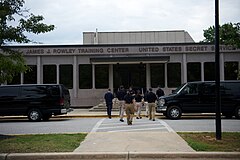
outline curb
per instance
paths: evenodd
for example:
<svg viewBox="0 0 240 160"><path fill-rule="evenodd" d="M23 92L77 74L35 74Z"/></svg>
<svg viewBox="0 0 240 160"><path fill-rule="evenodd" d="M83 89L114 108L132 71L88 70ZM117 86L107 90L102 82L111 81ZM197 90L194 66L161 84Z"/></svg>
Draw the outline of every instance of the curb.
<svg viewBox="0 0 240 160"><path fill-rule="evenodd" d="M71 160L78 159L110 159L114 160L145 159L192 159L196 158L207 159L225 159L223 160L230 159L239 159L240 155L240 152L106 152L84 152L80 153L66 152L62 152L58 153L54 152L55 153L16 153L4 154L0 154L0 160L37 160L42 159L47 160L60 159L73 159Z"/></svg>

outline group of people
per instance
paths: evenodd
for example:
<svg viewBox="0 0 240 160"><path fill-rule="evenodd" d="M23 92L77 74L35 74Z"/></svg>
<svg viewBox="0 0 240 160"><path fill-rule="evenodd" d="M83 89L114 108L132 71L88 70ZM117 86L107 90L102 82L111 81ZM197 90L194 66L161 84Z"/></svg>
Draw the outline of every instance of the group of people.
<svg viewBox="0 0 240 160"><path fill-rule="evenodd" d="M151 87L144 95L142 95L140 90L137 90L135 94L135 91L134 91L131 86L128 90L125 90L123 86L120 86L120 87L117 93L116 92L116 97L119 101L119 111L120 121L124 123L124 112L126 112L127 119L127 123L128 125L132 125L134 114L136 111L136 117L137 119L141 119L141 111L143 106L147 107L146 108L146 115L147 119L149 116L149 120L155 121L156 104L156 100L160 97L164 95L164 92L159 85L155 95ZM105 93L104 98L106 103L107 109L107 113L110 120L111 118L111 114L114 96L111 91L111 89L108 89L107 93Z"/></svg>

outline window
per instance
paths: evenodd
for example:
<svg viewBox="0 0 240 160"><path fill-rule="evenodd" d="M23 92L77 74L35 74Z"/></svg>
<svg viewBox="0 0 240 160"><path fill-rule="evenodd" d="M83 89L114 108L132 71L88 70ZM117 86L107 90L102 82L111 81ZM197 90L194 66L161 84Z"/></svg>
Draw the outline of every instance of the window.
<svg viewBox="0 0 240 160"><path fill-rule="evenodd" d="M164 64L150 64L151 80L151 86L152 88L156 88L159 84L162 88L165 87L165 69Z"/></svg>
<svg viewBox="0 0 240 160"><path fill-rule="evenodd" d="M181 63L168 63L167 66L167 78L168 86L169 88L173 88L177 87L181 85Z"/></svg>
<svg viewBox="0 0 240 160"><path fill-rule="evenodd" d="M37 66L35 65L30 65L28 66L32 69L26 73L24 73L24 84L36 84L37 82Z"/></svg>
<svg viewBox="0 0 240 160"><path fill-rule="evenodd" d="M207 81L211 81L215 80L215 62L205 62L204 65L204 80Z"/></svg>
<svg viewBox="0 0 240 160"><path fill-rule="evenodd" d="M25 86L23 87L22 88L22 95L23 97L32 98L37 98L46 97L48 95L48 91L46 87L47 86Z"/></svg>
<svg viewBox="0 0 240 160"><path fill-rule="evenodd" d="M44 65L43 68L43 83L46 84L55 84L57 83L56 79L57 81L56 66L57 65Z"/></svg>
<svg viewBox="0 0 240 160"><path fill-rule="evenodd" d="M104 88L108 88L109 86L109 66L107 65L95 65L95 87L98 89Z"/></svg>
<svg viewBox="0 0 240 160"><path fill-rule="evenodd" d="M20 87L12 87L6 86L8 87L1 87L0 90L0 98L3 99L10 99L18 96L19 88Z"/></svg>
<svg viewBox="0 0 240 160"><path fill-rule="evenodd" d="M237 80L238 76L239 69L238 64L238 62L225 62L224 65L224 76L225 80Z"/></svg>
<svg viewBox="0 0 240 160"><path fill-rule="evenodd" d="M195 63L190 62L192 63L187 63L187 80L188 82L195 81L201 81L201 63L197 63L193 62Z"/></svg>
<svg viewBox="0 0 240 160"><path fill-rule="evenodd" d="M62 84L66 87L70 89L74 88L73 87L73 66L71 65L60 65L59 68L60 76L59 80L60 78L60 84Z"/></svg>
<svg viewBox="0 0 240 160"><path fill-rule="evenodd" d="M92 87L92 65L90 64L83 64L79 65L79 88L82 89L91 89Z"/></svg>
<svg viewBox="0 0 240 160"><path fill-rule="evenodd" d="M19 73L20 74L16 74L13 78L11 82L7 84L20 84L21 82L21 74Z"/></svg>

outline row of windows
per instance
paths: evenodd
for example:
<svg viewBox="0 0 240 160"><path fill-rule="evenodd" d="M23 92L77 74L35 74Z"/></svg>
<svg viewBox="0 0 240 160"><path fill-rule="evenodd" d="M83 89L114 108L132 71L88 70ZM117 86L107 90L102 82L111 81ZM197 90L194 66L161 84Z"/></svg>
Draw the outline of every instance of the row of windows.
<svg viewBox="0 0 240 160"><path fill-rule="evenodd" d="M114 88L118 88L120 84L121 85L128 86L146 87L146 64L131 64L121 65L117 64L113 66L113 74ZM181 63L167 63L167 88L173 88L181 85ZM92 74L92 64L80 64L79 67L79 89L90 89L93 87L92 84L93 79ZM165 87L165 64L150 64L151 87L155 88L159 85ZM109 88L109 65L95 65L95 88ZM67 88L73 88L73 65L59 65L59 78L60 84L64 84ZM43 84L53 84L57 83L57 71L56 65L43 65ZM187 64L187 81L201 81L201 63L197 62L191 62ZM238 62L225 62L224 67L224 80L236 80L238 75ZM206 81L215 80L215 62L205 62L203 67L204 71L204 80ZM24 84L33 84L37 83L37 65L30 65L31 71L24 74ZM20 84L20 75L17 75L13 80L11 84Z"/></svg>

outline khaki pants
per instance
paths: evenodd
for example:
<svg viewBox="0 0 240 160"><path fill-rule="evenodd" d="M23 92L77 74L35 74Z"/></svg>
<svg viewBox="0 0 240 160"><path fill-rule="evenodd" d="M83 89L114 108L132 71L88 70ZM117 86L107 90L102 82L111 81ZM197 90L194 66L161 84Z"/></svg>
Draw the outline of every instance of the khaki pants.
<svg viewBox="0 0 240 160"><path fill-rule="evenodd" d="M155 106L156 108L156 104L154 103L148 103L149 109L149 119L152 120L150 119L155 119L155 114L156 110Z"/></svg>
<svg viewBox="0 0 240 160"><path fill-rule="evenodd" d="M130 124L132 123L133 115L134 117L134 105L132 104L125 104L125 109L127 117L127 123Z"/></svg>
<svg viewBox="0 0 240 160"><path fill-rule="evenodd" d="M119 113L120 119L123 119L124 115L125 105L125 101L121 100L120 102L119 100Z"/></svg>

